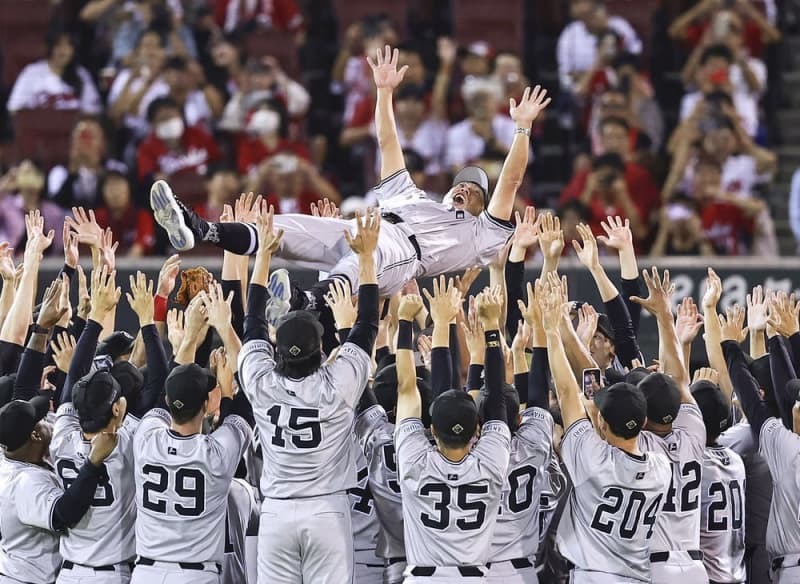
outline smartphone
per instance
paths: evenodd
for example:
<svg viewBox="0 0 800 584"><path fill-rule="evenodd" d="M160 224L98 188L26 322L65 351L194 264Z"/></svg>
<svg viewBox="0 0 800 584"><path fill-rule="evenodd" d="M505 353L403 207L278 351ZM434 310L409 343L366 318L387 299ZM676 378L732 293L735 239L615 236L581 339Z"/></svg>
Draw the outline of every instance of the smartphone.
<svg viewBox="0 0 800 584"><path fill-rule="evenodd" d="M93 358L93 369L97 371L107 371L111 369L114 364L113 359L108 355L100 355Z"/></svg>
<svg viewBox="0 0 800 584"><path fill-rule="evenodd" d="M593 400L597 392L602 388L601 381L601 372L599 368L590 368L588 369L584 369L582 373L583 385L583 391L584 397L588 400Z"/></svg>

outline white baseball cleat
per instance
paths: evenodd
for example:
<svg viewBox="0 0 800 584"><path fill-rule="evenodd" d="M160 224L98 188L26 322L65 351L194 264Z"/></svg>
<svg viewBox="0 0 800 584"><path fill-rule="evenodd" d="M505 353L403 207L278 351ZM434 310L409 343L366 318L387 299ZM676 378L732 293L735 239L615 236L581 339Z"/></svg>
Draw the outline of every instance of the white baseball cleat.
<svg viewBox="0 0 800 584"><path fill-rule="evenodd" d="M176 198L171 188L166 181L158 180L152 186L150 192L150 202L156 222L167 232L171 245L178 251L186 251L192 249L195 245L195 236L187 224L181 203Z"/></svg>
<svg viewBox="0 0 800 584"><path fill-rule="evenodd" d="M270 295L266 308L266 319L271 325L275 326L279 319L287 314L290 310L290 302L292 291L288 271L282 268L274 271L270 275L267 287Z"/></svg>

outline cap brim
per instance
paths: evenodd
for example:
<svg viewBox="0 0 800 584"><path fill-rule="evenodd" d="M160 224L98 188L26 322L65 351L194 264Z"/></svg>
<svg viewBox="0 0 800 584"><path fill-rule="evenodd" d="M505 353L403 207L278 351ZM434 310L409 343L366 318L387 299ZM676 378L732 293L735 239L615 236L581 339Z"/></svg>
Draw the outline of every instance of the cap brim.
<svg viewBox="0 0 800 584"><path fill-rule="evenodd" d="M46 396L40 396L33 397L29 402L33 407L35 414L35 421L37 422L45 418L50 410L50 398Z"/></svg>

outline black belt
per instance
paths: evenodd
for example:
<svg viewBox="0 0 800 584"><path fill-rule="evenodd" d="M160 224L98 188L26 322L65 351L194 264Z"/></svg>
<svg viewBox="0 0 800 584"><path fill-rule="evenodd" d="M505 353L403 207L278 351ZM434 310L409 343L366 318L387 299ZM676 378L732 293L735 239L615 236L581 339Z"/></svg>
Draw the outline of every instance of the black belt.
<svg viewBox="0 0 800 584"><path fill-rule="evenodd" d="M64 560L62 564L62 569L70 570L77 566L88 568L92 569L96 571L116 571L116 565L91 566L74 563L68 560Z"/></svg>
<svg viewBox="0 0 800 584"><path fill-rule="evenodd" d="M653 563L665 562L669 560L670 552L659 552L650 554L650 562ZM699 550L689 550L687 553L692 560L696 560L703 561L703 552Z"/></svg>
<svg viewBox="0 0 800 584"><path fill-rule="evenodd" d="M401 217L394 213L388 212L383 212L381 215L382 220L394 225L401 223L404 223L404 221ZM421 249L418 243L416 236L413 234L407 236L407 238L412 245L415 251L418 260L421 261L422 257Z"/></svg>
<svg viewBox="0 0 800 584"><path fill-rule="evenodd" d="M793 567L800 566L800 558L797 559L793 565L784 565L785 557L781 556L773 559L771 566L773 570L778 570L784 567Z"/></svg>
<svg viewBox="0 0 800 584"><path fill-rule="evenodd" d="M201 571L205 570L205 564L200 562L164 562L167 563L177 563L179 567L185 570L192 570ZM141 557L137 560L137 565L153 566L157 561L149 558ZM221 574L221 569L222 567L220 563L215 563L218 574Z"/></svg>
<svg viewBox="0 0 800 584"><path fill-rule="evenodd" d="M395 557L393 558L389 558L387 561L388 565L392 565L403 562L407 562L407 558L405 557Z"/></svg>
<svg viewBox="0 0 800 584"><path fill-rule="evenodd" d="M512 565L515 569L533 568L534 564L527 558L523 557L521 558L516 558L509 560Z"/></svg>
<svg viewBox="0 0 800 584"><path fill-rule="evenodd" d="M483 577L484 573L483 569L477 566L458 566L457 569L462 577ZM416 576L432 576L438 568L434 567L416 566L411 571L411 575Z"/></svg>

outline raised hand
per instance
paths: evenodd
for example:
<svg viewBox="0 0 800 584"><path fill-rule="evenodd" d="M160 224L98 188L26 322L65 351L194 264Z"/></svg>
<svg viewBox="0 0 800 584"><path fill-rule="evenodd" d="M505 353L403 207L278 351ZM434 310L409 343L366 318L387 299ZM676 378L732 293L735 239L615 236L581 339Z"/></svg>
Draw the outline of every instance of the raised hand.
<svg viewBox="0 0 800 584"><path fill-rule="evenodd" d="M61 288L60 308L64 308L61 318L58 322L57 325L63 328L67 328L68 327L73 315L73 310L70 299L70 279L66 274L62 274L61 277L63 281L63 284Z"/></svg>
<svg viewBox="0 0 800 584"><path fill-rule="evenodd" d="M565 316L562 291L559 286L554 283L552 278L548 278L548 282L543 285L541 291L537 296L543 324L546 331L558 331Z"/></svg>
<svg viewBox="0 0 800 584"><path fill-rule="evenodd" d="M429 303L429 308L431 317L435 324L447 325L455 319L461 309L461 295L458 289L454 284L452 278L448 280L442 275L433 279L433 295L430 294L426 288L423 292Z"/></svg>
<svg viewBox="0 0 800 584"><path fill-rule="evenodd" d="M167 318L167 323L168 339L170 343L175 350L182 345L184 337L184 314L181 310L173 308L168 311Z"/></svg>
<svg viewBox="0 0 800 584"><path fill-rule="evenodd" d="M537 244L539 240L539 221L536 216L536 211L534 207L529 206L525 208L524 216L520 216L519 211L515 212L516 224L513 240L513 245L512 250L518 248L524 251Z"/></svg>
<svg viewBox="0 0 800 584"><path fill-rule="evenodd" d="M79 289L78 298L78 316L84 320L86 320L91 309L91 296L88 289L87 279L84 270L80 264L78 264L77 269Z"/></svg>
<svg viewBox="0 0 800 584"><path fill-rule="evenodd" d="M100 245L98 249L101 263L108 266L109 270L115 270L115 256L119 243L113 241L113 234L110 228L108 228L102 233Z"/></svg>
<svg viewBox="0 0 800 584"><path fill-rule="evenodd" d="M719 372L712 368L707 367L703 367L695 371L692 381L693 384L702 381L708 381L715 385L719 385L720 376Z"/></svg>
<svg viewBox="0 0 800 584"><path fill-rule="evenodd" d="M520 321L517 328L517 332L512 342L511 348L512 352L523 352L530 346L533 332L532 327L523 321Z"/></svg>
<svg viewBox="0 0 800 584"><path fill-rule="evenodd" d="M352 295L349 282L337 278L329 285L329 291L325 296L326 303L330 308L333 314L337 329L339 330L352 328L357 318L357 309L353 302Z"/></svg>
<svg viewBox="0 0 800 584"><path fill-rule="evenodd" d="M311 212L312 216L324 218L341 218L341 213L335 203L331 202L328 198L324 198L323 201L316 203L311 202Z"/></svg>
<svg viewBox="0 0 800 584"><path fill-rule="evenodd" d="M139 319L140 328L154 323L153 281L146 278L145 274L140 271L135 276L131 275L129 280L131 293L126 293L126 298L128 303Z"/></svg>
<svg viewBox="0 0 800 584"><path fill-rule="evenodd" d="M79 260L79 248L77 235L74 234L67 223L65 222L63 226L63 240L65 264L74 269L76 268Z"/></svg>
<svg viewBox="0 0 800 584"><path fill-rule="evenodd" d="M221 393L221 398L233 398L234 394L234 378L236 365L226 351L224 347L219 347L216 351L215 362L216 360L216 369L215 374Z"/></svg>
<svg viewBox="0 0 800 584"><path fill-rule="evenodd" d="M482 271L481 267L471 267L466 269L462 275L455 277L455 285L458 289L462 297L463 298L467 298L470 290L473 284Z"/></svg>
<svg viewBox="0 0 800 584"><path fill-rule="evenodd" d="M209 291L203 296L203 303L205 307L207 320L208 324L218 331L231 326L232 316L232 309L233 291L230 292L226 299L220 283L214 282L210 287Z"/></svg>
<svg viewBox="0 0 800 584"><path fill-rule="evenodd" d="M283 229L279 229L276 233L274 230L274 208L263 201L256 219L256 226L258 235L259 245L258 253L270 255L278 249L283 233Z"/></svg>
<svg viewBox="0 0 800 584"><path fill-rule="evenodd" d="M51 341L51 346L54 363L61 372L68 373L74 353L76 344L75 338L64 331Z"/></svg>
<svg viewBox="0 0 800 584"><path fill-rule="evenodd" d="M397 66L399 56L399 52L397 48L393 50L387 44L383 50L377 48L375 60L368 56L367 61L373 73L373 77L375 84L378 89L388 89L393 90L400 85L408 68L408 65L403 66L398 71Z"/></svg>
<svg viewBox="0 0 800 584"><path fill-rule="evenodd" d="M417 341L417 348L424 366L430 371L431 365L432 341L431 336L419 334Z"/></svg>
<svg viewBox="0 0 800 584"><path fill-rule="evenodd" d="M579 244L577 240L573 240L572 244L581 263L590 270L600 265L599 258L599 253L596 239L588 226L584 224L578 224L577 230L582 240L582 244Z"/></svg>
<svg viewBox="0 0 800 584"><path fill-rule="evenodd" d="M174 254L165 260L159 272L157 289L156 294L167 299L174 289L177 278L180 272L181 260L178 254Z"/></svg>
<svg viewBox="0 0 800 584"><path fill-rule="evenodd" d="M467 319L460 324L465 335L465 339L470 357L470 362L482 364L485 357L485 345L484 328L478 313L475 297L469 297L469 309Z"/></svg>
<svg viewBox="0 0 800 584"><path fill-rule="evenodd" d="M424 306L423 301L421 296L413 294L407 294L409 295L402 296L398 308L398 317L400 320L413 321L418 313Z"/></svg>
<svg viewBox="0 0 800 584"><path fill-rule="evenodd" d="M16 267L13 260L13 248L10 247L8 242L2 242L0 245L0 277L7 283L13 285L16 277Z"/></svg>
<svg viewBox="0 0 800 584"><path fill-rule="evenodd" d="M184 314L184 341L188 339L201 339L201 333L209 326L206 305L207 292L200 292L192 300L187 307Z"/></svg>
<svg viewBox="0 0 800 584"><path fill-rule="evenodd" d="M543 255L546 261L554 262L559 259L563 251L565 245L563 232L560 225L560 219L550 213L540 214L538 241Z"/></svg>
<svg viewBox="0 0 800 584"><path fill-rule="evenodd" d="M576 334L584 346L590 347L593 338L596 333L598 324L599 316L593 306L585 302L578 310L578 324L576 328Z"/></svg>
<svg viewBox="0 0 800 584"><path fill-rule="evenodd" d="M704 312L711 312L716 313L716 308L722 294L722 284L721 280L714 270L709 267L708 270L708 276L706 282L706 289L702 301L702 305Z"/></svg>
<svg viewBox="0 0 800 584"><path fill-rule="evenodd" d="M775 294L770 312L769 320L768 324L774 328L778 334L787 338L800 331L800 305L797 301L793 293L790 297L786 292L780 291Z"/></svg>
<svg viewBox="0 0 800 584"><path fill-rule="evenodd" d="M237 222L246 223L251 223L255 222L259 214L262 204L263 199L261 195L255 196L252 192L246 193L242 193L235 202L233 212L233 220Z"/></svg>
<svg viewBox="0 0 800 584"><path fill-rule="evenodd" d="M698 311L697 305L691 297L687 297L677 306L676 332L679 342L683 345L688 345L692 343L699 333L704 321L703 317Z"/></svg>
<svg viewBox="0 0 800 584"><path fill-rule="evenodd" d="M509 111L510 117L514 120L518 127L529 128L542 111L550 104L551 98L547 98L547 91L537 84L533 90L528 86L524 91L522 97L518 105L514 98L510 98L509 103Z"/></svg>
<svg viewBox="0 0 800 584"><path fill-rule="evenodd" d="M741 344L746 338L748 329L744 327L745 313L745 309L737 304L728 308L725 315L719 315L719 320L721 328L721 335L722 341L734 341Z"/></svg>
<svg viewBox="0 0 800 584"><path fill-rule="evenodd" d="M362 215L361 211L356 211L355 217L356 229L356 234L354 238L349 230L345 230L344 234L348 244L353 251L359 255L372 255L377 247L380 229L380 223L381 219L379 209L367 209L366 213Z"/></svg>
<svg viewBox="0 0 800 584"><path fill-rule="evenodd" d="M477 296L475 303L476 309L482 325L485 330L494 330L499 329L499 322L502 309L502 297L498 290L487 288Z"/></svg>
<svg viewBox="0 0 800 584"><path fill-rule="evenodd" d="M62 276L54 280L46 290L42 301L37 324L45 328L51 328L57 324L64 314L69 309L69 305L64 306L62 290L65 285L65 278Z"/></svg>
<svg viewBox="0 0 800 584"><path fill-rule="evenodd" d="M633 247L633 242L632 233L630 227L630 221L617 216L615 217L609 216L606 221L601 221L601 227L607 235L596 238L604 245L609 248L617 250L619 252L628 247Z"/></svg>
<svg viewBox="0 0 800 584"><path fill-rule="evenodd" d="M747 318L748 328L751 332L756 331L764 331L768 324L770 313L770 293L765 294L761 285L754 287L752 294L747 294Z"/></svg>
<svg viewBox="0 0 800 584"><path fill-rule="evenodd" d="M649 295L646 299L636 296L630 297L630 300L641 306L651 314L655 316L659 316L672 315L672 302L671 298L674 292L675 286L670 284L669 270L663 270L663 279L659 274L657 268L653 266L651 273L644 269L642 273Z"/></svg>
<svg viewBox="0 0 800 584"><path fill-rule="evenodd" d="M518 306L521 314L526 324L530 326L534 326L541 323L541 312L537 298L543 287L543 282L537 278L534 286L529 281L527 284L527 306L522 300L518 300Z"/></svg>
<svg viewBox="0 0 800 584"><path fill-rule="evenodd" d="M105 318L108 314L118 303L122 293L120 288L116 286L116 271L110 270L104 265L92 271L91 302L91 309L89 318L99 323L103 323Z"/></svg>
<svg viewBox="0 0 800 584"><path fill-rule="evenodd" d="M73 217L66 217L65 222L72 231L76 233L79 243L95 248L99 248L102 242L103 231L97 222L93 210L86 211L83 207L72 207Z"/></svg>
<svg viewBox="0 0 800 584"><path fill-rule="evenodd" d="M25 217L27 240L25 251L25 259L40 260L43 253L52 243L55 233L52 229L45 235L44 230L44 220L39 210L35 210L29 212Z"/></svg>

